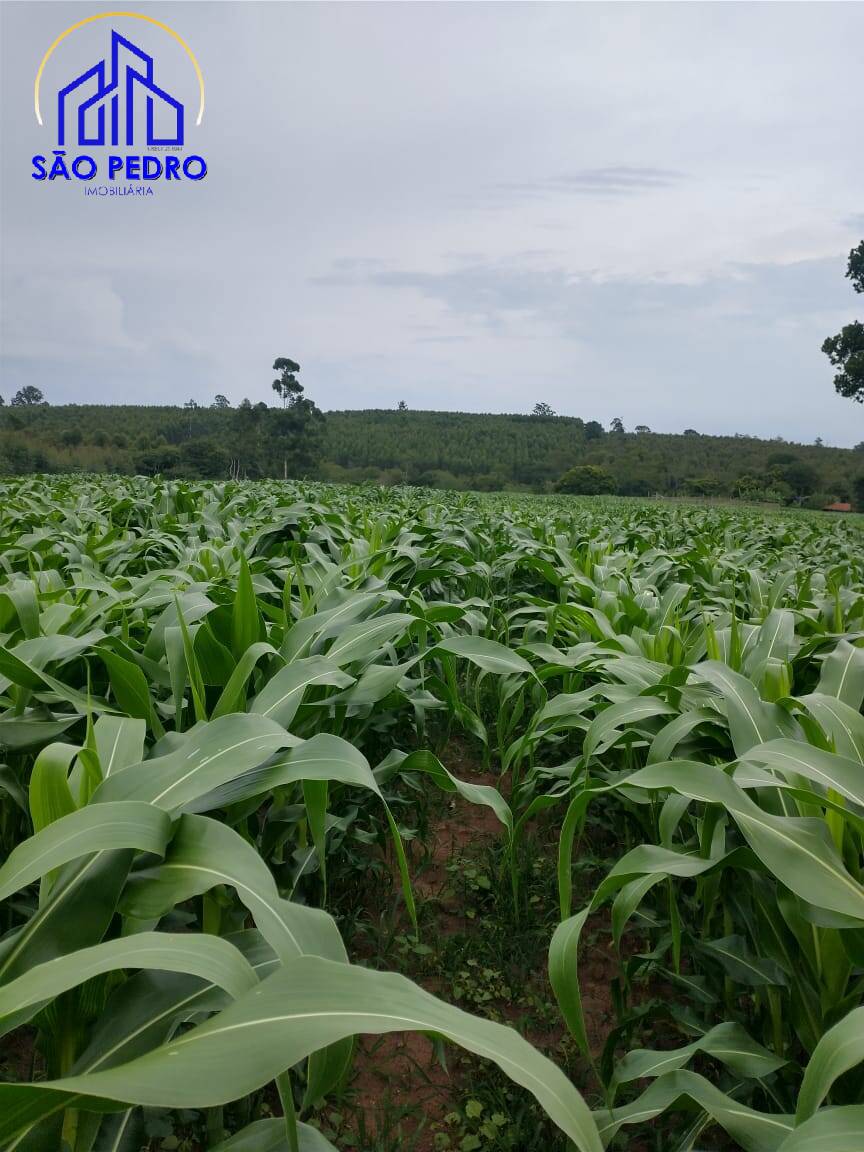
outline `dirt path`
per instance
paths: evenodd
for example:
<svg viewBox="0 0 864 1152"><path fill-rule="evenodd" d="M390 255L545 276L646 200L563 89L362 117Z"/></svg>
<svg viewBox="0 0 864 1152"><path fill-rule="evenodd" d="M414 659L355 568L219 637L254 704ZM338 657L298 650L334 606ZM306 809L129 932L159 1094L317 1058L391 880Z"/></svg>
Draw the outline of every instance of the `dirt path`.
<svg viewBox="0 0 864 1152"><path fill-rule="evenodd" d="M357 1147L416 1152L434 1152L436 1131L445 1130L444 1117L457 1110L466 1098L466 1059L457 1049L447 1046L447 1070L440 1063L431 1043L424 1035L407 1033L360 1039L349 1094L355 1116L351 1126L357 1136L366 1138ZM454 860L476 860L502 832L501 825L490 808L472 805L453 794L430 822L424 858L411 877L418 903L424 905L423 935L440 943L448 938L482 931L482 925L467 916L464 898L455 890L450 866ZM611 979L617 967L614 953L607 949L604 936L601 943L589 944L580 973L585 999L585 1013L593 1054L599 1055L612 1020ZM510 1024L559 1064L566 1032L556 1012L551 1021L539 1022L522 1006L504 1001L496 1006L502 1021ZM448 768L461 779L498 787L499 776L484 771L466 743L452 739L442 757ZM545 958L538 970L524 972L519 989L521 1001L533 995L541 1004L555 1003L546 973ZM421 985L452 1002L452 991L441 977L414 976Z"/></svg>
<svg viewBox="0 0 864 1152"><path fill-rule="evenodd" d="M434 1125L440 1125L459 1102L458 1068L460 1055L450 1047L447 1052L447 1069L443 1068L428 1037L417 1033L403 1033L380 1037L360 1037L350 1089L353 1107L360 1111L359 1124L367 1136L391 1137L394 1149L401 1146L414 1152L434 1152ZM430 822L424 860L411 879L417 903L426 903L424 921L433 919L436 939L470 931L473 925L453 890L448 865L456 858L476 853L483 844L501 835L502 827L490 808L469 804L457 795L448 796L442 810ZM499 779L495 774L483 772L470 750L459 740L450 740L442 758L451 772L462 780L498 787ZM447 998L447 991L436 977L417 981L434 993Z"/></svg>

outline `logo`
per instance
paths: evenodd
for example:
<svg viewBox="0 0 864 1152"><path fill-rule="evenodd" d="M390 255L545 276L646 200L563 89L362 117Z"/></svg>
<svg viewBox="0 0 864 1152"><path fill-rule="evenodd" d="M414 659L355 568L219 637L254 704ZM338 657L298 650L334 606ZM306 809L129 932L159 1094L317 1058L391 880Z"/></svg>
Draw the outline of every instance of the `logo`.
<svg viewBox="0 0 864 1152"><path fill-rule="evenodd" d="M154 59L131 41L112 29L111 41L110 82L106 82L106 61L102 59L58 92L58 145L66 144L67 103L72 103L72 93L79 101L77 108L77 138L79 146L106 145L106 119L110 120L110 144L116 147L119 143L121 118L125 128L125 145L134 145L134 114L136 89L146 91L146 144L151 145L182 145L184 141L184 106L153 81ZM156 136L154 128L156 101L173 115L174 132L166 137ZM95 80L96 92L81 101L78 89L92 88ZM125 111L121 117L121 104Z"/></svg>
<svg viewBox="0 0 864 1152"><path fill-rule="evenodd" d="M33 155L31 177L38 181L91 182L101 173L110 184L84 189L88 195L153 195L153 181L200 181L207 175L207 165L202 155L184 155L187 131L186 106L173 89L175 82L188 89L192 78L188 72L168 81L162 76L165 70L148 42L144 47L113 26L103 43L102 57L71 79L64 78L56 90L56 147L49 156ZM41 111L41 88L44 70L58 47L74 32L97 21L140 20L170 36L183 50L194 72L199 98L196 127L201 125L204 109L204 83L200 67L188 44L171 28L150 16L125 12L107 12L89 17L70 26L55 39L39 64L34 87L34 105L37 122L44 127ZM67 148L147 149L147 153L112 152L105 157L85 153L67 154ZM169 55L167 71L177 72L178 56L176 49ZM148 187L110 187L119 181L152 185Z"/></svg>

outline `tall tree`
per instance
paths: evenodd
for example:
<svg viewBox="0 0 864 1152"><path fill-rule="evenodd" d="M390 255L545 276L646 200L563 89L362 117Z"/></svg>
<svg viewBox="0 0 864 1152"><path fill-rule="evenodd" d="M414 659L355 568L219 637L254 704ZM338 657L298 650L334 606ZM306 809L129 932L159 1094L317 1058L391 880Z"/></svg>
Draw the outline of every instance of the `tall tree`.
<svg viewBox="0 0 864 1152"><path fill-rule="evenodd" d="M34 386L28 385L19 390L13 397L11 401L11 405L20 407L40 405L46 403L44 396L41 390Z"/></svg>
<svg viewBox="0 0 864 1152"><path fill-rule="evenodd" d="M281 374L272 382L272 389L281 397L283 409L295 399L302 396L303 386L298 380L296 374L300 372L300 365L291 359L279 356L274 362L273 369Z"/></svg>
<svg viewBox="0 0 864 1152"><path fill-rule="evenodd" d="M287 479L289 475L305 475L313 472L319 462L323 449L323 434L324 416L311 399L296 396L286 408L275 413L273 419L277 452L281 457L282 479Z"/></svg>
<svg viewBox="0 0 864 1152"><path fill-rule="evenodd" d="M554 417L556 414L553 408L546 402L537 402L532 411L532 416L539 417Z"/></svg>
<svg viewBox="0 0 864 1152"><path fill-rule="evenodd" d="M222 394L218 394L214 397L214 401L211 407L217 409L225 409L230 408L230 404L226 396Z"/></svg>
<svg viewBox="0 0 864 1152"><path fill-rule="evenodd" d="M839 370L834 377L835 390L843 396L864 404L864 324L857 321L845 326L838 335L825 339L821 349L828 357L832 365ZM851 280L853 288L857 293L864 293L864 239L850 252L846 276Z"/></svg>
<svg viewBox="0 0 864 1152"><path fill-rule="evenodd" d="M862 240L857 247L850 252L848 262L846 276L851 280L853 287L856 292L864 294L864 240Z"/></svg>
<svg viewBox="0 0 864 1152"><path fill-rule="evenodd" d="M184 408L188 413L188 434L191 439L193 429L193 421L194 413L199 409L199 405L194 398L191 398L184 403Z"/></svg>
<svg viewBox="0 0 864 1152"><path fill-rule="evenodd" d="M281 374L273 381L272 388L282 399L282 412L277 414L273 422L278 453L281 457L281 468L283 479L288 479L289 471L294 475L306 473L314 469L320 458L323 446L323 415L311 399L304 396L304 388L297 378L300 368L299 364L289 358L279 357L274 362L273 369Z"/></svg>
<svg viewBox="0 0 864 1152"><path fill-rule="evenodd" d="M256 478L261 475L259 466L260 424L262 410L259 405L253 405L249 399L244 397L236 410L231 422L232 429L231 460L229 471L235 480L241 476Z"/></svg>

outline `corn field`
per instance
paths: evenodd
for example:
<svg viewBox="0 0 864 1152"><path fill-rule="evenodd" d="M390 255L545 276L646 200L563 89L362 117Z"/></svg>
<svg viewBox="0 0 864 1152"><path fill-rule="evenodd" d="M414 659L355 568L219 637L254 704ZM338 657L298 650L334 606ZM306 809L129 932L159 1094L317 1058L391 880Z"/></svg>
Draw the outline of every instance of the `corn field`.
<svg viewBox="0 0 864 1152"><path fill-rule="evenodd" d="M861 1152L864 1139L864 543L860 519L616 501L474 496L284 483L193 483L74 476L0 484L0 1047L25 1056L2 1064L0 1146L18 1151L129 1152L151 1147L144 1124L155 1109L203 1117L196 1146L228 1152L315 1152L336 1146L320 1125L321 1107L349 1092L360 1036L418 1031L473 1054L528 1092L569 1149L743 1149L747 1152ZM346 904L363 901L362 860L382 860L408 940L425 939L415 875L422 848L418 804L478 806L497 828L497 897L519 924L546 894L547 1010L562 1022L573 1057L557 1064L506 1023L354 954L342 931ZM590 933L608 931L607 970L615 1014L604 1037L589 1034L579 970ZM492 785L447 764L453 736L469 742ZM585 888L584 856L599 837L607 847L602 872ZM554 847L538 890L531 858L541 833ZM251 1106L266 1088L274 1105L265 1115Z"/></svg>

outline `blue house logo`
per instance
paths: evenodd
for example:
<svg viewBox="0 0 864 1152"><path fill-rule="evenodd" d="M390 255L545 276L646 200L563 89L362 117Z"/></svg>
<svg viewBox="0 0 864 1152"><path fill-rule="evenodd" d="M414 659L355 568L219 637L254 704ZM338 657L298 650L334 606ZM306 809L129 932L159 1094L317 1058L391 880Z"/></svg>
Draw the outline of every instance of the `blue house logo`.
<svg viewBox="0 0 864 1152"><path fill-rule="evenodd" d="M45 68L54 53L71 35L102 20L111 20L110 53L57 91L57 146L49 155L33 154L31 178L39 182L81 183L85 196L154 196L154 183L175 186L180 182L199 182L207 176L208 169L205 157L185 151L186 114L183 103L156 83L154 57L112 27L115 22L137 20L172 38L189 59L197 82L198 100L196 127L202 124L205 104L204 78L198 62L188 43L174 29L149 14L110 11L97 13L76 21L55 38L43 56L36 73L33 95L36 122L44 127L40 104L40 86ZM175 49L173 61L162 55L162 75L179 60ZM184 96L190 82L181 80ZM94 148L109 149L100 154Z"/></svg>
<svg viewBox="0 0 864 1152"><path fill-rule="evenodd" d="M58 91L58 145L66 145L67 131L74 132L77 125L77 145L82 146L132 146L135 142L136 108L145 110L147 145L184 145L184 105L154 82L154 59L120 33L112 30L110 68L104 58Z"/></svg>

